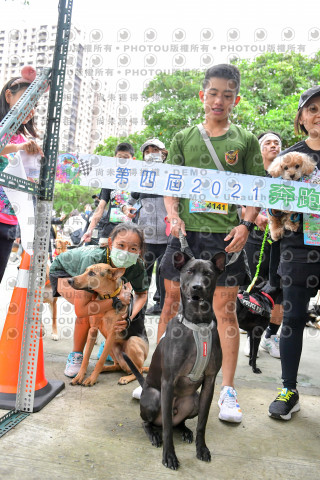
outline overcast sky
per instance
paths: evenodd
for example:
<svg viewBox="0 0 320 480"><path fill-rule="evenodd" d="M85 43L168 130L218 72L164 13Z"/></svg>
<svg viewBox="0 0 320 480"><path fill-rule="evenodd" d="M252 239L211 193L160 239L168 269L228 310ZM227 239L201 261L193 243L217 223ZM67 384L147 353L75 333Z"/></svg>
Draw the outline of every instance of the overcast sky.
<svg viewBox="0 0 320 480"><path fill-rule="evenodd" d="M319 5L318 1L274 0L255 1L251 0L231 0L218 2L211 0L162 0L154 3L149 0L121 0L117 1L101 0L73 0L72 25L81 27L86 33L86 44L91 46L90 60L92 67L100 67L107 82L107 92L135 94L140 95L143 89L154 76L161 71L170 73L175 69L205 69L214 64L228 62L235 56L242 58L253 58L268 50L277 52L294 51L309 55L313 54L320 49L320 34ZM22 28L26 25L33 26L56 23L58 18L58 0L29 0L29 5L24 5L24 0L0 0L2 25L14 29ZM131 102L131 112L142 111L142 106ZM73 55L70 47L69 56Z"/></svg>
<svg viewBox="0 0 320 480"><path fill-rule="evenodd" d="M316 40L310 40L310 29L320 28L319 15L319 4L317 0L311 1L265 0L260 2L251 0L230 0L223 2L203 0L196 2L192 0L162 0L158 2L151 2L147 0L123 0L119 1L93 0L74 0L72 22L81 24L89 29L93 27L102 28L111 43L117 39L113 37L113 32L123 28L128 29L133 36L142 35L147 28L155 28L160 39L172 40L172 33L176 28L185 30L187 40L196 39L200 40L201 29L209 28L213 31L215 40L220 43L226 43L228 31L234 29L238 30L239 42L252 42L259 41L255 33L264 28L267 42L280 42L283 38L283 31L288 28L294 29L292 39L296 43L310 43L314 47ZM58 0L29 0L29 5L23 5L23 0L1 0L1 23L18 27L21 23L50 22L57 17L57 10Z"/></svg>

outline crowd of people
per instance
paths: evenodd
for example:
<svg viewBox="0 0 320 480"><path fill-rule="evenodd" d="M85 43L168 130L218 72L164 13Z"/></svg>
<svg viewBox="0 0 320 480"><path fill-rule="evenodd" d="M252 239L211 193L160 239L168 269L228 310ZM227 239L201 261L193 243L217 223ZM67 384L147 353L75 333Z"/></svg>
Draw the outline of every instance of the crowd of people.
<svg viewBox="0 0 320 480"><path fill-rule="evenodd" d="M302 347L303 330L306 325L309 300L315 296L320 287L320 240L312 245L304 243L304 224L302 220L297 231L286 231L282 239L274 243L269 235L261 253L261 245L268 222L266 212L251 206L227 204L227 210L199 207L193 200L152 194L102 188L94 197L94 209L88 204L81 215L76 209L68 218L53 218L53 224L63 224L63 233L71 238L71 247L84 243L70 259L67 252L54 259L50 272L50 279L55 297L61 295L74 304L76 316L73 350L68 357L64 375L74 378L79 371L90 323L89 318L93 311L105 311L113 308L113 301L109 298L97 302L88 291L80 291L77 295L66 279L84 272L87 266L97 263L107 263L113 267L126 269L123 275L124 287L117 295L124 304L129 302L126 285L130 282L134 293L133 307L129 318L124 318L116 324L117 331L132 329L134 335L146 337L144 322L146 314L160 314L157 341L160 342L168 323L178 312L180 297L180 273L174 267L172 259L174 254L181 249L179 234L184 236L196 258L211 259L216 253L224 252L227 258L225 271L219 277L214 296L213 303L222 351L222 382L219 400L219 418L224 421L239 423L243 419L234 382L239 350L239 330L236 313L236 304L239 287L246 288L254 276L259 262L259 280L282 288L261 344L262 348L281 361L283 385L280 393L269 407L269 415L277 419L290 420L292 413L300 410L297 377ZM190 167L230 171L236 174L245 174L263 177L276 157L295 151L306 153L317 162L315 177L320 166L320 86L314 86L301 94L296 117L293 121L296 134L303 134L307 138L282 151L280 134L272 131L262 132L258 137L230 121L230 115L240 100L240 73L236 66L222 64L207 69L199 97L204 109L205 120L202 124L190 126L175 135L168 149L159 138L148 139L141 147L143 160ZM4 203L0 215L1 252L0 279L4 272L14 235L13 230L17 222L3 191L0 191ZM10 109L29 84L22 77L10 80L1 93L1 116L5 116L4 101ZM37 144L32 140L25 142L23 125L14 140L2 153L1 161L5 164L6 154L23 147L28 151ZM118 158L134 158L134 150L129 143L120 143L113 154ZM146 310L148 295L154 269L156 273L156 291L153 308ZM280 218L283 212L271 209L270 215ZM139 387L133 394L137 399L142 391ZM277 331L282 323L280 337ZM31 122L29 116L23 124ZM28 131L35 137L35 130Z"/></svg>

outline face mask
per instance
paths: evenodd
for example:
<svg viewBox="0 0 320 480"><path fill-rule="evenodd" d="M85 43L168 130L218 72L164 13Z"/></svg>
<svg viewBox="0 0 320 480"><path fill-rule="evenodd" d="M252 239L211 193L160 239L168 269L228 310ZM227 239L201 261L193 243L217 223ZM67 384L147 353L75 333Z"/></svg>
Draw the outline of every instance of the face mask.
<svg viewBox="0 0 320 480"><path fill-rule="evenodd" d="M164 159L161 152L154 152L145 155L144 160L147 162L160 162L162 163Z"/></svg>
<svg viewBox="0 0 320 480"><path fill-rule="evenodd" d="M120 268L127 268L137 263L137 262L139 255L134 253L112 247L110 257L115 267Z"/></svg>

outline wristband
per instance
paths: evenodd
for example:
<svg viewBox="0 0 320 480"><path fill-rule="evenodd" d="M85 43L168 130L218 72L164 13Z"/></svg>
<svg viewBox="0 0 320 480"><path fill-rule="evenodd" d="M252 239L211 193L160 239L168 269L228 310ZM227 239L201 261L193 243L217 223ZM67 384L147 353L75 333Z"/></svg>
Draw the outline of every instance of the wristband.
<svg viewBox="0 0 320 480"><path fill-rule="evenodd" d="M242 220L244 219L241 219L239 225L244 225L248 230L250 232L254 229L255 225L253 222Z"/></svg>

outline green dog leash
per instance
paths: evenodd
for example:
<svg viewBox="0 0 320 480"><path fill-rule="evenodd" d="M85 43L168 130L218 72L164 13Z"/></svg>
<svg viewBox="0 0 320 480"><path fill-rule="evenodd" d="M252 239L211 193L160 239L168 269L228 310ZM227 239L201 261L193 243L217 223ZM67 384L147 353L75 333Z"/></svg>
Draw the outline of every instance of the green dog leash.
<svg viewBox="0 0 320 480"><path fill-rule="evenodd" d="M256 269L255 275L252 281L248 287L246 291L246 292L250 292L257 280L259 274L260 268L262 261L265 246L265 242L266 243L269 230L269 224L267 224L265 230L260 252L259 259Z"/></svg>

